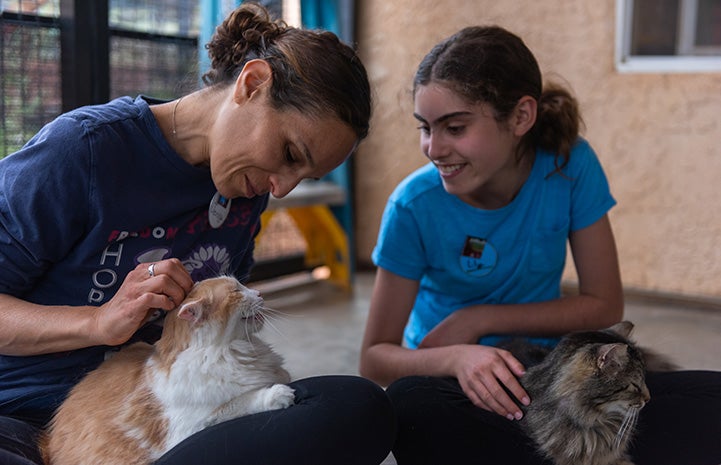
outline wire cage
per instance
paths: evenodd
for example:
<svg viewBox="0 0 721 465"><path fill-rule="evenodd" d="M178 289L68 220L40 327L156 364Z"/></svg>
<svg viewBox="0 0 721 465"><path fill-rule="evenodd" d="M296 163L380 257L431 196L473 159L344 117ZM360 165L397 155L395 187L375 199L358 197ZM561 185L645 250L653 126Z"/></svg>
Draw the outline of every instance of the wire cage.
<svg viewBox="0 0 721 465"><path fill-rule="evenodd" d="M169 1L147 0L109 0L108 20L110 33L110 87L111 97L142 94L162 99L173 99L197 88L199 84L198 55L198 41L200 22L199 2L192 0Z"/></svg>
<svg viewBox="0 0 721 465"><path fill-rule="evenodd" d="M17 150L48 121L60 113L61 109L60 45L58 0L52 1L17 1L3 0L0 21L0 126L0 158Z"/></svg>

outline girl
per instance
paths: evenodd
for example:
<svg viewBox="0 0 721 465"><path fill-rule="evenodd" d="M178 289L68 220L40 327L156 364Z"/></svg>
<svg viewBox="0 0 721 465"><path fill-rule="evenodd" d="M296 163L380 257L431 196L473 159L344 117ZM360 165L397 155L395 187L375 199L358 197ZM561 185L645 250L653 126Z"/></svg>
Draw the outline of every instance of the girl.
<svg viewBox="0 0 721 465"><path fill-rule="evenodd" d="M600 163L590 145L578 136L581 121L576 100L563 87L543 85L536 59L519 37L499 27L468 27L436 45L422 61L414 78L414 116L419 122L421 150L431 162L405 178L387 202L373 259L378 268L361 355L361 373L387 387L398 416L399 432L393 452L399 464L478 463L528 464L541 462L515 422L523 417L517 402L528 405L531 400L518 381L525 368L510 353L494 347L507 336L520 335L547 346L553 346L561 335L573 330L606 328L622 319L623 296L614 238L607 214L615 203ZM632 451L639 464L716 464L721 458L721 376L717 373L670 373L648 377L653 401L641 413L640 435ZM561 296L560 283L569 243L580 282L578 295ZM667 420L659 424L650 420L662 411ZM696 419L694 410L705 411L703 422Z"/></svg>

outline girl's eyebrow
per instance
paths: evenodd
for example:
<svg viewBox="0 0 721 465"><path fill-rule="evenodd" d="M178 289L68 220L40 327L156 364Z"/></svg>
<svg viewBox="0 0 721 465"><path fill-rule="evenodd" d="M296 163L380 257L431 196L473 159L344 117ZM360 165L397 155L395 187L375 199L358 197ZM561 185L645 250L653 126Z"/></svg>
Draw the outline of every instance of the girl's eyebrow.
<svg viewBox="0 0 721 465"><path fill-rule="evenodd" d="M433 124L441 123L447 120L455 117L462 116L470 115L473 113L469 111L458 111L443 115L436 119ZM416 113L412 114L419 122L428 123L423 117Z"/></svg>

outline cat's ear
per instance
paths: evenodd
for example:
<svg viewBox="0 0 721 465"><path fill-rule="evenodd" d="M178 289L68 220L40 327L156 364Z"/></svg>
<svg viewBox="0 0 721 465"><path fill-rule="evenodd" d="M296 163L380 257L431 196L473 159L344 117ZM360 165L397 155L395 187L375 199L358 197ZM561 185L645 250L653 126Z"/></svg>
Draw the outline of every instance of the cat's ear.
<svg viewBox="0 0 721 465"><path fill-rule="evenodd" d="M604 370L613 367L620 367L625 365L628 360L628 347L626 344L618 343L614 343L610 344L604 344L598 349L597 356L597 365L599 369Z"/></svg>
<svg viewBox="0 0 721 465"><path fill-rule="evenodd" d="M608 328L608 330L617 334L625 338L629 337L634 327L633 323L629 321L622 321Z"/></svg>
<svg viewBox="0 0 721 465"><path fill-rule="evenodd" d="M190 321L193 323L197 323L203 319L204 313L204 309L202 304L200 300L195 300L188 302L184 303L180 308L178 312L178 318Z"/></svg>

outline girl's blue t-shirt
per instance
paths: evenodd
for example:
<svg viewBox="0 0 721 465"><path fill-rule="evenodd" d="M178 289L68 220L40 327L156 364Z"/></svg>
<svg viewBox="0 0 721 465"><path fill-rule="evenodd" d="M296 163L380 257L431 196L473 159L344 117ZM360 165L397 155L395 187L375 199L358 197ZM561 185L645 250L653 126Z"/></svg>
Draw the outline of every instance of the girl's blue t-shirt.
<svg viewBox="0 0 721 465"><path fill-rule="evenodd" d="M512 304L547 301L560 298L560 283L565 263L569 233L590 226L601 218L615 205L607 180L596 154L585 140L580 139L573 149L568 163L561 173L556 172L555 154L538 151L529 177L514 200L506 206L495 210L485 210L473 207L445 191L440 176L431 162L407 177L390 196L383 215L378 240L371 258L377 266L408 279L420 281L419 291L404 333L404 344L415 349L428 332L454 311L468 306L480 304ZM496 345L504 335L487 335L478 342L488 345ZM540 342L552 343L551 339Z"/></svg>

